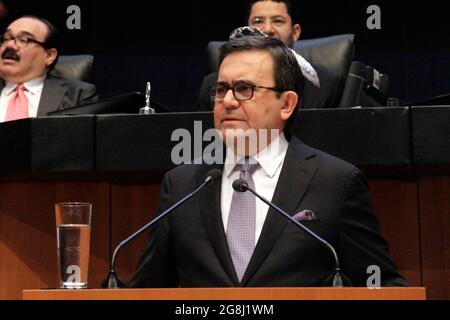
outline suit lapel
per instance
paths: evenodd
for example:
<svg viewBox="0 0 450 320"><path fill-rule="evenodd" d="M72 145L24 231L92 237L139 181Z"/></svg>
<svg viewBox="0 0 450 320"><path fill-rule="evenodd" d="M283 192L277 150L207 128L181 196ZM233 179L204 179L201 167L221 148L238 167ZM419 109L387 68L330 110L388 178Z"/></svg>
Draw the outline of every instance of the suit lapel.
<svg viewBox="0 0 450 320"><path fill-rule="evenodd" d="M38 109L38 116L46 116L48 112L55 111L59 109L64 96L68 89L67 84L64 80L54 78L49 76L45 79L40 101Z"/></svg>
<svg viewBox="0 0 450 320"><path fill-rule="evenodd" d="M298 207L315 175L317 168L312 162L308 160L314 157L314 152L310 149L305 147L300 141L293 137L291 140L273 198L272 202L291 215L295 214L294 210ZM242 282L243 286L247 283L268 254L288 223L287 219L275 210L270 208L263 226L261 234L252 257L250 261Z"/></svg>
<svg viewBox="0 0 450 320"><path fill-rule="evenodd" d="M205 190L199 194L200 211L204 225L206 231L218 258L221 264L231 280L237 287L239 283L229 250L225 232L223 225L221 211L221 183L219 182L205 188ZM217 165L215 166L205 166L206 168L200 171L197 177L197 183L200 184L203 180L206 173L210 170L215 168L223 170L223 166Z"/></svg>

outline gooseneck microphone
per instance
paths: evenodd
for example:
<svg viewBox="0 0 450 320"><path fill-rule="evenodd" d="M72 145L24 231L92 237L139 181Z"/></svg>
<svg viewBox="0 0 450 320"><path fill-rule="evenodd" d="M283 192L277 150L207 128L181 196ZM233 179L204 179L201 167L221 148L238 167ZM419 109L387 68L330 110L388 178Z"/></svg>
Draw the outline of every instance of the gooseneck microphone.
<svg viewBox="0 0 450 320"><path fill-rule="evenodd" d="M258 198L284 216L288 220L293 223L330 250L332 253L335 263L335 267L334 272L331 277L326 280L324 284L325 286L340 287L344 287L344 279L347 285L351 285L351 281L342 274L339 261L338 256L335 250L331 244L319 236L311 230L292 217L283 210L257 193L256 191L250 188L247 182L243 179L236 179L232 185L234 190L240 192L244 192L249 191L253 194Z"/></svg>
<svg viewBox="0 0 450 320"><path fill-rule="evenodd" d="M116 257L118 253L124 246L137 237L156 223L162 219L167 215L183 204L195 195L207 185L217 182L221 180L222 174L221 170L217 169L211 169L205 176L204 182L191 193L187 195L183 198L167 209L162 213L152 220L119 244L115 249L110 264L110 270L107 278L102 282L102 288L126 288L127 284L121 279L116 274L115 267L115 263Z"/></svg>

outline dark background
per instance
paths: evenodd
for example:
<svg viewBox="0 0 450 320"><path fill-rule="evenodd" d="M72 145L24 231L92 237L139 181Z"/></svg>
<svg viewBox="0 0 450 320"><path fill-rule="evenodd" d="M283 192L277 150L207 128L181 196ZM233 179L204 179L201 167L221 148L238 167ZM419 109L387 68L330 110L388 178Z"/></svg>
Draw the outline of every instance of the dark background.
<svg viewBox="0 0 450 320"><path fill-rule="evenodd" d="M100 93L119 93L133 91L143 91L146 81L152 81L153 98L172 110L189 110L195 102L197 93L206 70L206 47L209 40L225 40L232 29L245 24L246 1L144 1L130 0L126 1L84 0L35 1L9 0L10 12L1 22L3 27L12 19L23 14L35 14L51 20L64 34L62 54L90 53L95 55L95 75L94 80ZM373 66L392 78L388 96L400 98L402 103L444 94L450 92L450 21L444 2L434 0L417 2L397 1L352 1L348 0L334 1L294 0L298 18L302 26L302 38L306 39L345 33L355 33L356 59ZM380 6L382 15L382 30L370 30L366 27L367 7L373 4ZM69 16L66 12L67 6L77 4L81 9L81 30L67 30L66 21Z"/></svg>

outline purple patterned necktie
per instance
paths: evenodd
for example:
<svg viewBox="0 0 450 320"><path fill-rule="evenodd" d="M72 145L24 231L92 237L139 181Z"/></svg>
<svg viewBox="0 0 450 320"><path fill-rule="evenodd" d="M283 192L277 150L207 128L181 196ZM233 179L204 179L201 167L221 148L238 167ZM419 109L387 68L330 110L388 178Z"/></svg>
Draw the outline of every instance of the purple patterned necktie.
<svg viewBox="0 0 450 320"><path fill-rule="evenodd" d="M243 193L234 191L229 214L226 234L229 248L233 262L239 281L241 281L254 250L255 244L256 205L256 197L249 191ZM250 163L247 158L244 165L238 165L240 168L240 178L246 180L250 188L255 189L252 175L258 166L258 163Z"/></svg>

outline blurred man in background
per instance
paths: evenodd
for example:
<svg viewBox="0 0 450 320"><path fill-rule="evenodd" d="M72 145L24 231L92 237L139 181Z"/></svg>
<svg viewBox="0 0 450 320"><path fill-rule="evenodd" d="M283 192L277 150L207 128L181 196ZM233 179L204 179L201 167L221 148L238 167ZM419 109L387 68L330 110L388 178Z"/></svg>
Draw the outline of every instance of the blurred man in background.
<svg viewBox="0 0 450 320"><path fill-rule="evenodd" d="M247 16L247 22L249 26L257 27L267 35L278 39L292 49L295 42L299 40L301 33L301 25L293 20L293 7L290 1L286 0L251 0L249 6L249 10ZM305 87L298 106L301 108L322 108L337 107L340 102L345 83L345 78L338 73L323 66L312 64L313 71L308 67L301 68L306 80ZM217 79L217 73L213 73L206 76L203 81L200 91L198 103L199 110L204 111L208 111L213 109L213 103L209 97L208 91L210 87L214 86ZM310 73L316 73L310 77ZM316 82L314 78L319 78Z"/></svg>

